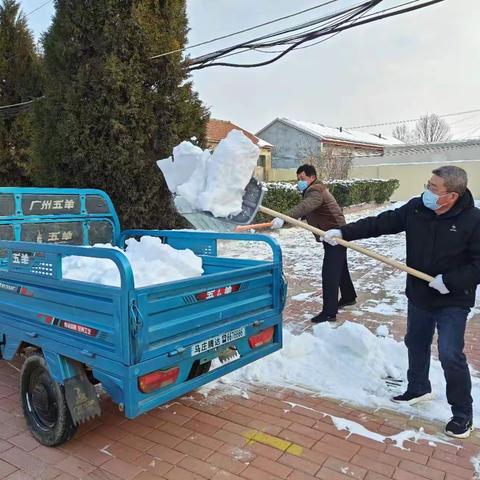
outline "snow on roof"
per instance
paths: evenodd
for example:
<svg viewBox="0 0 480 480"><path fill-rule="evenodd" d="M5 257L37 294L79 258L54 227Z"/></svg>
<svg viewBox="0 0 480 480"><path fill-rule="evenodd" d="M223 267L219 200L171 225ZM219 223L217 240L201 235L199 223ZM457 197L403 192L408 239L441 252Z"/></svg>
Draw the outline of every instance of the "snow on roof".
<svg viewBox="0 0 480 480"><path fill-rule="evenodd" d="M282 117L277 119L278 120L312 135L322 140L333 140L337 141L381 146L390 145L400 145L404 144L400 140L390 137L381 136L356 130L352 130L344 128L341 129L327 126L317 123L300 121Z"/></svg>
<svg viewBox="0 0 480 480"><path fill-rule="evenodd" d="M400 155L420 153L426 153L469 148L480 148L480 138L476 139L454 140L443 142L422 143L416 144L405 144L388 146L385 150L385 154L394 155Z"/></svg>

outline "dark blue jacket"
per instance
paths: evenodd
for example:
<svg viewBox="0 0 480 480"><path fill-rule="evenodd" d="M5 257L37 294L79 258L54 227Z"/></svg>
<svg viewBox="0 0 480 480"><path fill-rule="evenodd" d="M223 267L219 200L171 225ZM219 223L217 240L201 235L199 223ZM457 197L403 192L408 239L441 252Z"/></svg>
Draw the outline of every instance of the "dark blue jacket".
<svg viewBox="0 0 480 480"><path fill-rule="evenodd" d="M475 302L476 287L480 282L480 210L474 206L473 197L468 189L448 212L439 215L424 206L421 197L414 198L400 208L383 212L375 217L368 217L341 227L343 238L348 241L402 232L406 232L407 265L432 276L442 273L444 282L450 293L443 295L429 286L427 282L410 275L407 276L406 295L412 303L421 308L430 309L447 306L457 306L472 307Z"/></svg>

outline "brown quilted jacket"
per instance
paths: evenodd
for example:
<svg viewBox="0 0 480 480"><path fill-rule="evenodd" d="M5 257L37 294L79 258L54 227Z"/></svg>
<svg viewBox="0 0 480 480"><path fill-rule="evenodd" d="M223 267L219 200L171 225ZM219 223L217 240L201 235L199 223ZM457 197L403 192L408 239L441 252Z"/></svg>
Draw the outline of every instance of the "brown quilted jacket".
<svg viewBox="0 0 480 480"><path fill-rule="evenodd" d="M334 228L338 228L346 224L344 216L341 209L327 187L321 182L317 180L306 189L303 193L303 200L285 214L294 218L305 218L310 225L325 231Z"/></svg>

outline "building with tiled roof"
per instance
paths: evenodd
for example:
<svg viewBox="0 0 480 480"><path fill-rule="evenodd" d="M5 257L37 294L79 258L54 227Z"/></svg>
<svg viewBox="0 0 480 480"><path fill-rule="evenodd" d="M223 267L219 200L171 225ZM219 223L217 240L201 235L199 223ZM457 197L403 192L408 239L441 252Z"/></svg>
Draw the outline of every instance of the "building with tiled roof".
<svg viewBox="0 0 480 480"><path fill-rule="evenodd" d="M272 177L276 180L292 180L296 178L296 170L298 166L315 158L326 156L342 158L353 158L360 155L381 155L385 146L403 144L398 140L393 138L340 127L331 127L318 123L301 121L283 117L278 117L260 130L256 135L273 144L272 157Z"/></svg>

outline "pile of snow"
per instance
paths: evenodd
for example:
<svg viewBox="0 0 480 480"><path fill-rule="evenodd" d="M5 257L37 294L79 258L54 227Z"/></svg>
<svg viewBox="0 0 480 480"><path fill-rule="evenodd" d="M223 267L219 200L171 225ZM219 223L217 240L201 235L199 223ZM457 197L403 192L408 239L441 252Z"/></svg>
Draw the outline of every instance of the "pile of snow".
<svg viewBox="0 0 480 480"><path fill-rule="evenodd" d="M312 333L305 332L300 335L295 335L284 329L284 348L227 376L226 383L234 384L238 381L253 382L275 386L297 389L363 406L376 408L383 407L402 411L428 419L445 421L450 418L451 412L445 397L445 383L442 369L439 361L435 359L431 360L430 378L435 400L410 407L392 403L391 397L404 392L408 358L405 344L387 336L376 336L361 324L347 322L336 328L327 323L315 326ZM473 390L475 423L480 422L480 381L473 376ZM403 385L395 386L385 380L389 379L404 379Z"/></svg>
<svg viewBox="0 0 480 480"><path fill-rule="evenodd" d="M161 239L144 235L139 241L133 238L126 240L126 251L108 244L96 244L95 247L115 249L125 254L130 263L134 276L135 287L140 287L169 282L203 275L202 260L189 249L181 250L174 249L169 245L162 243ZM62 272L63 278L120 287L121 281L119 271L117 267L111 260L98 258L75 256L64 257L62 264Z"/></svg>
<svg viewBox="0 0 480 480"><path fill-rule="evenodd" d="M204 150L185 141L174 148L172 157L156 162L165 178L170 191L184 198L194 209L211 212L215 217L227 217L241 212L243 192L251 177L260 152L259 148L252 142L239 130L232 130L226 138L222 140L212 154L208 150Z"/></svg>

